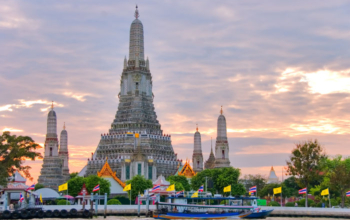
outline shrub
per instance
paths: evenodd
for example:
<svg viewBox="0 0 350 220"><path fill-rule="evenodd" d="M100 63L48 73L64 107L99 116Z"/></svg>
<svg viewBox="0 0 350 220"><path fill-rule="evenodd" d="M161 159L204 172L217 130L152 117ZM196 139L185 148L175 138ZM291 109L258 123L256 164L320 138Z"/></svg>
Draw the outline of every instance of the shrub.
<svg viewBox="0 0 350 220"><path fill-rule="evenodd" d="M275 201L272 201L268 203L268 206L280 206L280 204L279 203Z"/></svg>
<svg viewBox="0 0 350 220"><path fill-rule="evenodd" d="M71 204L69 201L65 200L59 200L57 203L57 205L68 205L66 204L71 205Z"/></svg>
<svg viewBox="0 0 350 220"><path fill-rule="evenodd" d="M293 202L288 202L284 205L287 207L294 207L295 205L295 203Z"/></svg>
<svg viewBox="0 0 350 220"><path fill-rule="evenodd" d="M116 199L120 201L121 203L121 204L125 205L129 205L130 203L130 202L129 198L128 198L124 196L116 196L112 199Z"/></svg>
<svg viewBox="0 0 350 220"><path fill-rule="evenodd" d="M298 205L301 207L305 207L305 204L306 200L304 199L302 199L298 201ZM314 202L312 199L308 199L308 207L312 207L312 206Z"/></svg>
<svg viewBox="0 0 350 220"><path fill-rule="evenodd" d="M117 199L112 199L108 201L107 204L108 205L122 205L120 201Z"/></svg>

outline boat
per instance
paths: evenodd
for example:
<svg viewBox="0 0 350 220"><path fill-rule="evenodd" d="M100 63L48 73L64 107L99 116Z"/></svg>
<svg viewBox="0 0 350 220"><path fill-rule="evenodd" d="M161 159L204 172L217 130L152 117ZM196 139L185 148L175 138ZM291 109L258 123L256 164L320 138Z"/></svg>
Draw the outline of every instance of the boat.
<svg viewBox="0 0 350 220"><path fill-rule="evenodd" d="M236 219L243 218L254 219L258 218L261 219L265 218L270 215L273 209L267 210L262 210L258 205L258 197L231 197L233 196L225 197L215 197L207 196L195 198L188 196L180 196L168 197L168 203L158 202L157 209L154 213L154 218L159 219L219 219ZM224 200L226 205L206 205L206 203L210 204L214 200L219 202ZM190 200L193 204L188 204ZM203 202L203 205L197 204Z"/></svg>
<svg viewBox="0 0 350 220"><path fill-rule="evenodd" d="M243 218L252 214L253 206L233 206L211 205L198 205L190 204L174 203L156 202L156 209L153 213L153 218L158 219L238 219Z"/></svg>
<svg viewBox="0 0 350 220"><path fill-rule="evenodd" d="M258 207L258 201L257 203L258 198L256 197L232 197L234 198L229 198L230 203L228 204L233 205L243 205L248 204L254 207L251 214L243 218L254 219L263 219L270 215L270 213L274 210L272 209L266 210L262 210L262 209Z"/></svg>

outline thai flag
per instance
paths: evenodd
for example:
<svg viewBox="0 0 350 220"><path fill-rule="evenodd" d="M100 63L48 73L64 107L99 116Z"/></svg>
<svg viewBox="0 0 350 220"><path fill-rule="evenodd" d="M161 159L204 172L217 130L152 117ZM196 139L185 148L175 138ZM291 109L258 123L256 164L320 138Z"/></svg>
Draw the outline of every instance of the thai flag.
<svg viewBox="0 0 350 220"><path fill-rule="evenodd" d="M95 192L95 191L99 191L100 189L100 188L99 184L95 186L92 191Z"/></svg>
<svg viewBox="0 0 350 220"><path fill-rule="evenodd" d="M184 190L180 191L175 194L175 197L183 196L184 194Z"/></svg>
<svg viewBox="0 0 350 220"><path fill-rule="evenodd" d="M35 184L32 185L28 188L25 190L27 191L36 189L35 188Z"/></svg>
<svg viewBox="0 0 350 220"><path fill-rule="evenodd" d="M347 197L350 196L350 191L346 192L346 195Z"/></svg>
<svg viewBox="0 0 350 220"><path fill-rule="evenodd" d="M156 184L158 185L154 185L152 189L152 192L159 191L160 191L160 184Z"/></svg>
<svg viewBox="0 0 350 220"><path fill-rule="evenodd" d="M249 188L249 193L252 193L257 191L257 186L252 186L254 187Z"/></svg>
<svg viewBox="0 0 350 220"><path fill-rule="evenodd" d="M305 188L299 190L299 194L306 194L307 193L307 189Z"/></svg>
<svg viewBox="0 0 350 220"><path fill-rule="evenodd" d="M203 192L204 190L204 185L200 186L200 188L198 190L198 192Z"/></svg>
<svg viewBox="0 0 350 220"><path fill-rule="evenodd" d="M19 201L21 202L25 199L24 198L22 194L23 193L20 193L20 197Z"/></svg>

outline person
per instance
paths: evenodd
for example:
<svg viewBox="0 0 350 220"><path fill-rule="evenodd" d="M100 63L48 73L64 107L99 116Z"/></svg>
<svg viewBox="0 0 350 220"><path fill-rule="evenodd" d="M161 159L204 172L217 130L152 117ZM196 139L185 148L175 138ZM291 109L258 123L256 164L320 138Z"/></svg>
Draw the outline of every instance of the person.
<svg viewBox="0 0 350 220"><path fill-rule="evenodd" d="M296 201L295 203L295 207L298 207L298 203Z"/></svg>

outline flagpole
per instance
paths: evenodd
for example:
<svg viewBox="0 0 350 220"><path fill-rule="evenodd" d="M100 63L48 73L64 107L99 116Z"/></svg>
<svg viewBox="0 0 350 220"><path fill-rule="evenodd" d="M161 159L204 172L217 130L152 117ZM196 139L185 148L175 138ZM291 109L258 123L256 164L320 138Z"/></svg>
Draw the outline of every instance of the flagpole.
<svg viewBox="0 0 350 220"><path fill-rule="evenodd" d="M283 196L282 191L283 177L283 166L281 170L282 171L282 175L281 179L282 177L281 188L281 208L283 205L282 206L283 200Z"/></svg>
<svg viewBox="0 0 350 220"><path fill-rule="evenodd" d="M131 195L132 191L131 190L131 186L130 189L130 206L131 204ZM131 183L130 182L130 184L131 184Z"/></svg>
<svg viewBox="0 0 350 220"><path fill-rule="evenodd" d="M67 184L67 194L66 205L68 205L68 194L69 196L68 191L68 182Z"/></svg>
<svg viewBox="0 0 350 220"><path fill-rule="evenodd" d="M331 208L330 194L329 189L328 187L328 194L329 204L329 208Z"/></svg>

